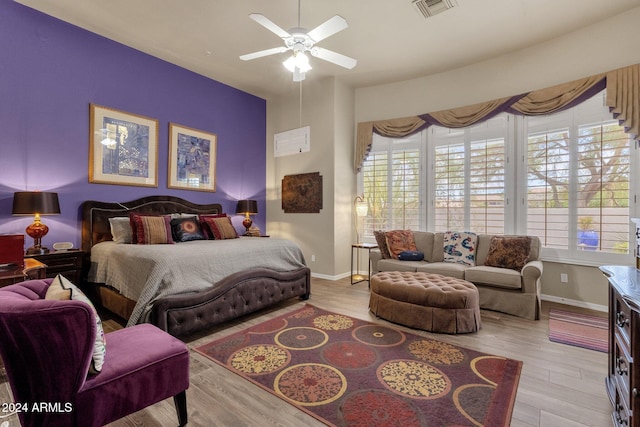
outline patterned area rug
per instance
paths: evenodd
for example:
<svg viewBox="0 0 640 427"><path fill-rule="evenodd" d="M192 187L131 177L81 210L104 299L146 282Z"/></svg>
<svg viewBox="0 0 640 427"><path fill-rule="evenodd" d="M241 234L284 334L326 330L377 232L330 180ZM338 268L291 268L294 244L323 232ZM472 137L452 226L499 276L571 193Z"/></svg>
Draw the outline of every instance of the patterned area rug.
<svg viewBox="0 0 640 427"><path fill-rule="evenodd" d="M307 304L301 309L196 348L196 351L280 397L327 424L335 426L481 426L509 426L523 362L478 352L384 326L325 311Z"/></svg>
<svg viewBox="0 0 640 427"><path fill-rule="evenodd" d="M550 341L571 345L603 352L608 352L608 319L604 317L595 316L577 313L554 309L551 309L549 315L549 337Z"/></svg>

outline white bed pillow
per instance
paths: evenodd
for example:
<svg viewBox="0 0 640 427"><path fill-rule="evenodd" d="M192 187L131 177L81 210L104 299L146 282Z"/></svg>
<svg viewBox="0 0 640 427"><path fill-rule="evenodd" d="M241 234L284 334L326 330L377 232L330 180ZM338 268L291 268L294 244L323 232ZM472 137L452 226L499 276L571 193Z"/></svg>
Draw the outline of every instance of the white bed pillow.
<svg viewBox="0 0 640 427"><path fill-rule="evenodd" d="M114 217L109 219L110 226L113 242L121 244L128 244L132 242L132 230L129 217Z"/></svg>

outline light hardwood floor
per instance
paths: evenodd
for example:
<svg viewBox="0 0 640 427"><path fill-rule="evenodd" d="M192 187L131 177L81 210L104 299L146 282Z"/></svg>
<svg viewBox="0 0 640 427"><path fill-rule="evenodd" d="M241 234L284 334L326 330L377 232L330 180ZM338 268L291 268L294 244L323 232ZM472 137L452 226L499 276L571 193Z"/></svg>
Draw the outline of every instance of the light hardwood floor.
<svg viewBox="0 0 640 427"><path fill-rule="evenodd" d="M396 327L443 341L484 352L524 361L511 425L515 427L525 426L556 427L591 426L604 427L612 425L610 413L612 409L606 394L604 380L607 369L607 355L603 353L550 342L548 338L548 312L552 306L574 311L589 312L581 309L544 302L542 320L532 321L486 310L482 311L482 328L478 333L458 335L432 334L395 325ZM191 351L191 380L187 395L189 426L280 426L285 427L320 426L324 424L195 352ZM368 310L369 289L366 282L351 286L348 279L330 281L313 278L312 283L312 296L308 302L324 309L375 322L386 322L370 314ZM244 318L184 339L188 346L192 348L287 312L306 303L295 299ZM138 426L172 426L178 424L172 399L168 399L109 425L113 427ZM0 378L0 401L11 399L3 368ZM115 319L104 319L105 330L121 328ZM11 426L18 426L17 417L8 418Z"/></svg>

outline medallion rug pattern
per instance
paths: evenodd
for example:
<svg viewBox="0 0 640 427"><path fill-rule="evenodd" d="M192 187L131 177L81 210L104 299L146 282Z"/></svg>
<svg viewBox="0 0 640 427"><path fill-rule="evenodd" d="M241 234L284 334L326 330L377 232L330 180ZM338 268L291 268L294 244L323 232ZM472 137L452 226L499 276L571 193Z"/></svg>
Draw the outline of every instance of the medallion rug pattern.
<svg viewBox="0 0 640 427"><path fill-rule="evenodd" d="M307 304L302 308L221 339L199 346L194 350L280 397L328 425L339 426L506 426L510 423L522 362L467 349L403 331L384 325L369 322L326 311Z"/></svg>

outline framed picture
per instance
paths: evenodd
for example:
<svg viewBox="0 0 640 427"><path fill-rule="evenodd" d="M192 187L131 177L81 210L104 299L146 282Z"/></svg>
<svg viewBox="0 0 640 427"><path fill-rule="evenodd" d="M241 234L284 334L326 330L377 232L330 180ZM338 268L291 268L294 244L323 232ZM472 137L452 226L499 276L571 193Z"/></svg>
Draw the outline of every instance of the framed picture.
<svg viewBox="0 0 640 427"><path fill-rule="evenodd" d="M210 133L171 123L169 127L169 145L168 186L170 188L216 192L216 150L217 138L215 134Z"/></svg>
<svg viewBox="0 0 640 427"><path fill-rule="evenodd" d="M97 183L154 187L158 186L157 160L158 142L158 120L101 106L90 104L90 134L89 165L89 183Z"/></svg>
<svg viewBox="0 0 640 427"><path fill-rule="evenodd" d="M285 213L319 213L323 206L323 192L322 177L319 172L294 175L286 175L282 180L282 208Z"/></svg>

